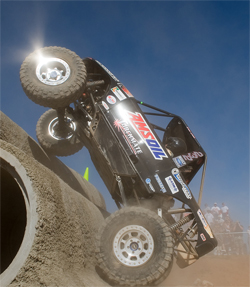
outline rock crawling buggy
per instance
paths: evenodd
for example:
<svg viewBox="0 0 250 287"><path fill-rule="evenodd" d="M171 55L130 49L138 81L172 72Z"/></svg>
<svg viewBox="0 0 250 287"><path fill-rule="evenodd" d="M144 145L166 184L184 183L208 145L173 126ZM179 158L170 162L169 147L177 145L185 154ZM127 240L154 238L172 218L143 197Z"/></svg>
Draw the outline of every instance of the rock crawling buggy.
<svg viewBox="0 0 250 287"><path fill-rule="evenodd" d="M138 286L157 285L167 277L173 264L173 256L181 268L188 266L215 248L217 242L199 206L202 192L206 162L206 154L189 128L181 117L136 100L120 81L101 63L91 58L82 59L70 50L59 47L45 47L34 52L25 59L21 67L20 74L21 83L25 93L31 100L40 105L51 108L40 117L36 129L38 141L47 152L59 156L67 156L75 153L85 146L88 150L95 166L118 207L118 211L107 217L99 232L96 243L97 269L101 277L112 285L125 286ZM197 203L188 185L203 165L203 169L199 199ZM162 122L169 122L163 128L150 122L148 118L157 117ZM174 200L181 202L181 207L174 209ZM161 140L159 133L164 134Z"/></svg>

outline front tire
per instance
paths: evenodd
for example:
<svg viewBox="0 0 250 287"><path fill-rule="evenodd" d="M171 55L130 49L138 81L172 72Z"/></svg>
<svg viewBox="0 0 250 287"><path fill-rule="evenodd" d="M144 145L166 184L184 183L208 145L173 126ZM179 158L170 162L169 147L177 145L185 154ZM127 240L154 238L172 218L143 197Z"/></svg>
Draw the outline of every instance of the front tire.
<svg viewBox="0 0 250 287"><path fill-rule="evenodd" d="M43 148L46 152L58 156L68 156L73 154L79 151L84 145L79 139L76 132L77 127L76 123L73 118L70 114L66 113L64 117L65 121L63 129L58 129L59 125L58 117L56 110L50 109L43 114L40 118L37 123L36 129L36 133L38 141Z"/></svg>
<svg viewBox="0 0 250 287"><path fill-rule="evenodd" d="M87 74L85 65L80 57L73 52L65 48L59 47L46 47L37 50L29 55L24 61L21 66L20 73L20 78L23 89L26 94L31 100L40 105L56 109L62 107L66 107L76 100L83 94L86 84L86 80Z"/></svg>
<svg viewBox="0 0 250 287"><path fill-rule="evenodd" d="M127 207L117 211L106 219L104 224L101 228L97 238L97 256L98 266L97 270L102 278L110 284L114 286L146 286L160 284L169 274L172 266L173 258L173 249L174 245L172 236L166 223L155 213L147 209L139 207Z"/></svg>

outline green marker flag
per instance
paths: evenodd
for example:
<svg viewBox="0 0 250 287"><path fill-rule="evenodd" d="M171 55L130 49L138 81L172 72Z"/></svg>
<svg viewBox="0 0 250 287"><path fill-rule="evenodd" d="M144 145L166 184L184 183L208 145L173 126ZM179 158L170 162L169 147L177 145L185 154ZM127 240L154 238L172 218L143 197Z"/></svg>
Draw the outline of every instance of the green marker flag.
<svg viewBox="0 0 250 287"><path fill-rule="evenodd" d="M89 181L89 168L87 167L84 174L83 178L88 181Z"/></svg>

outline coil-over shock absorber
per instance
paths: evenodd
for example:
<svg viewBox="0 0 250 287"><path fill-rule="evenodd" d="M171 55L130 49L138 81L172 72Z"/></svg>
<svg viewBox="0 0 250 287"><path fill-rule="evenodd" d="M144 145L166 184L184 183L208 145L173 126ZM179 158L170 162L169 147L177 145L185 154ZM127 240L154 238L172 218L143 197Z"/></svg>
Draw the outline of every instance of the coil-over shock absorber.
<svg viewBox="0 0 250 287"><path fill-rule="evenodd" d="M189 214L173 224L169 227L172 232L176 231L179 228L185 224L191 221L194 217L194 215L193 214Z"/></svg>

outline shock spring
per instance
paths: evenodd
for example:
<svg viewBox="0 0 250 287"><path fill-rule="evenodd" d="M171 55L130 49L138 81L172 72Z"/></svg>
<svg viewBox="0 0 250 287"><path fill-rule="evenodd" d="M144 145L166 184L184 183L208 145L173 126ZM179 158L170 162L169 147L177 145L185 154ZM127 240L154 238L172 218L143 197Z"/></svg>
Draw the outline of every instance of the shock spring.
<svg viewBox="0 0 250 287"><path fill-rule="evenodd" d="M183 225L187 223L193 219L194 218L193 214L189 214L173 224L169 227L172 232L176 230L182 226Z"/></svg>

